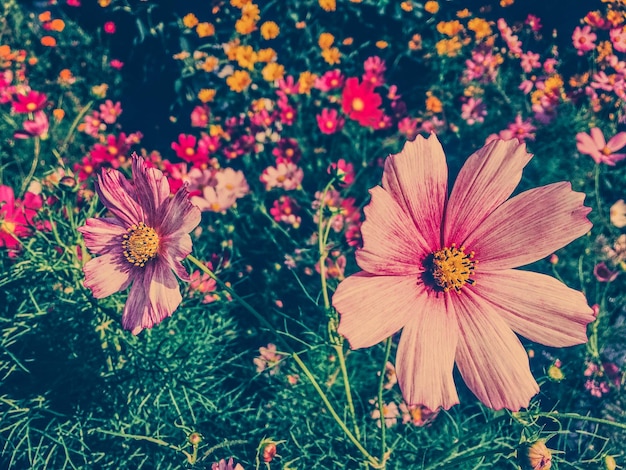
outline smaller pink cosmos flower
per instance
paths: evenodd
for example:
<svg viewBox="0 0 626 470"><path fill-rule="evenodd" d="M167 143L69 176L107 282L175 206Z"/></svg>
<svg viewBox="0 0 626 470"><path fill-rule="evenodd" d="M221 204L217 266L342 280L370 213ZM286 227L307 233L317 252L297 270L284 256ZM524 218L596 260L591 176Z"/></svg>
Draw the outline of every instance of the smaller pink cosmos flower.
<svg viewBox="0 0 626 470"><path fill-rule="evenodd" d="M530 51L521 54L520 60L520 64L524 72L529 73L534 69L541 67L540 56L539 54Z"/></svg>
<svg viewBox="0 0 626 470"><path fill-rule="evenodd" d="M386 428L389 428L397 424L398 419L400 416L400 412L396 403L392 401L393 402L387 403L383 403L382 409L383 411L383 416ZM376 420L378 428L382 427L381 426L381 413L376 401L372 400L369 402L375 406L375 408L370 415L372 419Z"/></svg>
<svg viewBox="0 0 626 470"><path fill-rule="evenodd" d="M274 375L278 373L280 369L281 361L285 356L277 352L276 344L270 343L265 347L260 347L259 350L260 356L256 357L253 361L254 364L258 373L268 370L270 375Z"/></svg>
<svg viewBox="0 0 626 470"><path fill-rule="evenodd" d="M239 463L235 464L232 457L227 461L224 459L222 459L218 462L212 464L211 470L244 470L243 466Z"/></svg>
<svg viewBox="0 0 626 470"><path fill-rule="evenodd" d="M340 186L344 187L348 187L353 183L355 178L355 174L354 165L348 162L343 158L335 162L331 162L327 170L328 174L334 174L339 182Z"/></svg>
<svg viewBox="0 0 626 470"><path fill-rule="evenodd" d="M325 73L320 77L316 79L314 87L319 90L325 92L343 87L345 78L339 69L334 69Z"/></svg>
<svg viewBox="0 0 626 470"><path fill-rule="evenodd" d="M320 114L316 115L317 122L319 127L320 131L325 134L333 134L339 131L343 128L345 121L343 117L339 116L339 115L336 109L323 108Z"/></svg>
<svg viewBox="0 0 626 470"><path fill-rule="evenodd" d="M610 209L610 220L612 224L616 227L621 228L626 227L626 204L624 200L620 199L613 204Z"/></svg>
<svg viewBox="0 0 626 470"><path fill-rule="evenodd" d="M621 27L617 28L611 29L609 34L611 42L615 50L622 52L626 52L626 27Z"/></svg>
<svg viewBox="0 0 626 470"><path fill-rule="evenodd" d="M575 29L572 36L573 45L578 52L578 55L582 55L586 52L593 50L595 47L595 42L597 38L596 34L592 32L590 26L587 25L582 28L578 26Z"/></svg>
<svg viewBox="0 0 626 470"><path fill-rule="evenodd" d="M144 328L151 328L173 313L182 299L175 273L181 280L189 281L189 276L181 261L191 252L192 242L189 234L200 222L200 211L189 202L187 190L183 187L171 198L167 179L160 170L147 167L143 159L134 154L132 161L133 180L129 181L117 170L105 170L99 175L96 190L101 201L111 214L109 218L88 218L86 224L78 228L91 252L100 256L93 258L83 266L85 277L84 283L98 300L131 286L122 317L122 326L136 335Z"/></svg>
<svg viewBox="0 0 626 470"><path fill-rule="evenodd" d="M110 66L115 69L119 70L123 68L124 64L123 62L117 59L112 59L110 62Z"/></svg>
<svg viewBox="0 0 626 470"><path fill-rule="evenodd" d="M503 130L499 133L499 137L504 140L508 140L516 138L521 142L527 140L534 140L536 127L532 125L530 120L523 120L521 115L517 115L514 122L510 123L507 129Z"/></svg>
<svg viewBox="0 0 626 470"><path fill-rule="evenodd" d="M44 138L47 137L49 126L49 121L47 115L42 111L33 112L33 119L24 121L22 125L24 129L14 132L14 138L25 139L32 137L40 137Z"/></svg>
<svg viewBox="0 0 626 470"><path fill-rule="evenodd" d="M301 218L298 214L300 208L294 199L293 199L288 196L282 195L278 200L274 201L272 206L269 211L275 221L284 223L290 225L295 229L299 228L301 223Z"/></svg>
<svg viewBox="0 0 626 470"><path fill-rule="evenodd" d="M595 127L590 130L590 135L580 131L576 136L577 144L577 148L580 153L588 155L598 164L604 164L612 166L626 157L626 153L615 153L626 146L626 132L621 132L612 137L607 143L602 132L599 128Z"/></svg>
<svg viewBox="0 0 626 470"><path fill-rule="evenodd" d="M113 21L109 21L104 23L103 28L104 32L108 34L114 34L116 31L116 25Z"/></svg>
<svg viewBox="0 0 626 470"><path fill-rule="evenodd" d="M14 193L12 188L4 185L0 185L0 247L5 247L12 250L18 250L21 246L20 239L32 236L33 230L36 226L34 220L43 203L41 196L30 192L25 193L23 200L15 199Z"/></svg>
<svg viewBox="0 0 626 470"><path fill-rule="evenodd" d="M472 125L484 122L484 118L487 114L486 107L484 103L481 98L476 99L471 97L462 105L461 110L462 112L461 117L465 120L468 125Z"/></svg>
<svg viewBox="0 0 626 470"><path fill-rule="evenodd" d="M18 94L14 96L15 100L12 104L13 111L17 113L33 113L43 109L47 100L47 96L43 93L31 90L24 94Z"/></svg>
<svg viewBox="0 0 626 470"><path fill-rule="evenodd" d="M209 119L209 108L205 105L201 106L196 106L192 111L190 116L191 120L191 127L198 127L203 128L207 127Z"/></svg>
<svg viewBox="0 0 626 470"><path fill-rule="evenodd" d="M100 112L100 117L105 123L110 124L114 124L117 120L119 116L122 112L121 103L119 102L114 103L110 100L107 100L99 106Z"/></svg>
<svg viewBox="0 0 626 470"><path fill-rule="evenodd" d="M260 181L265 184L266 190L269 190L276 187L286 190L294 190L300 187L304 176L303 170L293 163L287 160L278 159L275 167L270 166L265 169L260 177Z"/></svg>

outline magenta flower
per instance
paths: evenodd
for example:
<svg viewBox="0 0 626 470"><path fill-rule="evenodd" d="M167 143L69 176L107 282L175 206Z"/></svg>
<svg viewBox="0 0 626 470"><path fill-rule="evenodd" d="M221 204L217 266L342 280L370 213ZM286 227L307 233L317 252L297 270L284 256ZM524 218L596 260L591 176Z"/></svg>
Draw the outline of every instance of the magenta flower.
<svg viewBox="0 0 626 470"><path fill-rule="evenodd" d="M608 165L613 166L619 161L626 158L626 153L614 153L626 146L626 132L620 132L610 139L607 143L603 134L599 128L595 127L590 130L590 134L581 132L576 135L578 151L583 154L590 155L597 164L603 163Z"/></svg>
<svg viewBox="0 0 626 470"><path fill-rule="evenodd" d="M575 29L572 35L572 40L574 48L578 50L578 55L582 55L586 52L593 50L595 47L595 42L597 38L596 34L592 32L591 27L587 25L582 28L578 26Z"/></svg>
<svg viewBox="0 0 626 470"><path fill-rule="evenodd" d="M459 402L452 375L455 362L466 384L483 403L492 408L516 410L526 406L539 389L530 371L527 353L515 333L542 344L559 347L587 342L586 325L595 318L583 295L547 275L512 269L541 259L589 231L592 224L585 218L590 209L582 205L584 194L572 191L569 183L561 182L524 192L508 200L521 178L523 169L532 157L517 140L493 141L470 156L463 167L449 197L447 188L448 172L444 152L435 135L408 142L399 154L387 157L381 185L370 190L372 200L365 209L365 221L362 226L363 247L357 251L356 261L363 270L340 283L333 297L333 305L340 314L339 332L347 338L352 348L369 347L403 329L397 352L396 367L399 384L407 405L422 405L431 410L447 409Z"/></svg>
<svg viewBox="0 0 626 470"><path fill-rule="evenodd" d="M92 253L101 255L90 260L83 268L85 279L84 283L96 298L103 298L125 289L132 284L122 317L122 326L136 335L144 328L150 328L159 323L177 308L182 299L174 271L180 279L188 281L190 277L181 262L191 251L192 243L189 234L200 222L200 210L189 202L186 188L181 188L171 199L168 180L159 169L147 167L143 159L134 154L132 163L133 179L129 182L118 170L104 170L98 178L96 190L101 200L113 217L87 219L86 224L78 229L83 235L86 245Z"/></svg>

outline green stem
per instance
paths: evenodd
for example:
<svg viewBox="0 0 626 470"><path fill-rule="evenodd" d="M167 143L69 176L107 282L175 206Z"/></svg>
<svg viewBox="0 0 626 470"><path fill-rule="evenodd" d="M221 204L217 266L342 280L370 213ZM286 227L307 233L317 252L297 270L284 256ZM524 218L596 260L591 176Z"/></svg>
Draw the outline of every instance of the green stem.
<svg viewBox="0 0 626 470"><path fill-rule="evenodd" d="M594 190L597 208L600 216L601 220L605 220L603 213L601 200L600 195L600 173L601 167L600 169L600 164L596 164L594 175Z"/></svg>
<svg viewBox="0 0 626 470"><path fill-rule="evenodd" d="M385 349L385 353L383 363L380 373L380 377L378 389L378 404L381 422L381 460L385 462L386 451L386 426L384 421L383 404L383 388L385 379L386 367L391 351L392 339L390 336L386 341Z"/></svg>
<svg viewBox="0 0 626 470"><path fill-rule="evenodd" d="M70 128L65 138L62 143L59 147L59 151L57 157L57 159L62 163L62 158L77 127L87 113L90 111L94 101L90 101L85 107L83 107L72 123Z"/></svg>
<svg viewBox="0 0 626 470"><path fill-rule="evenodd" d="M327 314L330 307L330 301L327 290L326 271L325 263L328 253L326 248L327 236L324 238L324 231L325 231L323 214L325 206L325 198L335 179L331 179L324 189L320 201L320 206L318 210L318 247L320 256L319 261L320 273L322 288L322 293L326 312Z"/></svg>
<svg viewBox="0 0 626 470"><path fill-rule="evenodd" d="M605 419L588 416L584 416L577 413L562 413L554 411L556 412L534 413L533 412L532 416L549 418L557 420L562 419L568 419L584 421L611 426L624 430L626 430L626 423L621 423ZM532 413L524 413L529 415Z"/></svg>
<svg viewBox="0 0 626 470"><path fill-rule="evenodd" d="M349 439L357 448L374 468L382 468L377 459L369 454L369 453L347 427L343 420L339 416L332 405L317 381L308 368L302 361L297 354L286 342L272 324L247 302L237 294L228 286L223 282L203 263L192 255L188 255L187 259L194 264L213 279L220 287L228 292L231 296L237 302L275 335L277 339L284 345L286 350L289 351L294 360L309 380L324 403L329 412Z"/></svg>
<svg viewBox="0 0 626 470"><path fill-rule="evenodd" d="M25 178L22 184L21 189L21 195L25 192L28 186L36 171L39 162L40 148L40 137L34 137L34 156L29 173Z"/></svg>

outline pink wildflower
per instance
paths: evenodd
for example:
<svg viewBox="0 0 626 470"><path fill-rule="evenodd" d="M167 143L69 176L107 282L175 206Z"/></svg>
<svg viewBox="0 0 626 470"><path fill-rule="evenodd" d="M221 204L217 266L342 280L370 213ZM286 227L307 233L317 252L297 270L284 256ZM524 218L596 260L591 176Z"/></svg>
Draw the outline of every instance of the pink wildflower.
<svg viewBox="0 0 626 470"><path fill-rule="evenodd" d="M539 54L529 51L521 54L520 60L520 64L522 69L525 73L530 73L534 69L541 67L540 57Z"/></svg>
<svg viewBox="0 0 626 470"><path fill-rule="evenodd" d="M100 118L99 112L95 111L92 114L85 116L82 131L87 134L95 138L97 138L100 133L106 131L106 124Z"/></svg>
<svg viewBox="0 0 626 470"><path fill-rule="evenodd" d="M269 190L275 187L281 188L285 190L294 190L300 187L303 179L303 170L292 162L279 159L275 167L270 166L265 169L260 177L260 181L265 184L266 190Z"/></svg>
<svg viewBox="0 0 626 470"><path fill-rule="evenodd" d="M275 221L284 223L290 225L295 229L299 228L301 223L301 217L298 215L299 207L295 200L288 196L282 195L279 199L274 201L272 207L269 211Z"/></svg>
<svg viewBox="0 0 626 470"><path fill-rule="evenodd" d="M578 55L582 55L586 52L593 50L595 47L595 41L597 38L596 34L592 32L590 26L587 25L582 28L578 26L575 29L572 36L572 39L574 47L578 51Z"/></svg>
<svg viewBox="0 0 626 470"><path fill-rule="evenodd" d="M117 59L112 59L110 62L110 66L115 69L119 70L123 68L124 64L123 62Z"/></svg>
<svg viewBox="0 0 626 470"><path fill-rule="evenodd" d="M218 462L212 464L211 470L244 470L243 466L242 465L238 463L235 465L232 457L227 461L224 459L222 459Z"/></svg>
<svg viewBox="0 0 626 470"><path fill-rule="evenodd" d="M605 262L602 262L595 265L593 272L594 275L599 282L609 283L614 281L617 277L621 271L614 271L609 268Z"/></svg>
<svg viewBox="0 0 626 470"><path fill-rule="evenodd" d="M396 403L393 401L389 403L382 406L384 422L386 427L389 428L396 424L397 424L397 420L400 416L400 412ZM376 420L378 428L382 427L381 426L381 413L376 401L372 400L370 403L374 405L375 407L371 414L372 419Z"/></svg>
<svg viewBox="0 0 626 470"><path fill-rule="evenodd" d="M541 19L533 14L529 14L526 19L525 22L530 27L533 32L538 32L542 29Z"/></svg>
<svg viewBox="0 0 626 470"><path fill-rule="evenodd" d="M203 128L207 127L209 119L209 110L207 106L203 105L204 106L196 106L191 113L190 117L191 119L191 127L199 127Z"/></svg>
<svg viewBox="0 0 626 470"><path fill-rule="evenodd" d="M121 103L119 102L114 103L110 100L106 100L105 102L99 106L100 112L99 116L105 123L110 124L114 124L117 120L119 116L122 112Z"/></svg>
<svg viewBox="0 0 626 470"><path fill-rule="evenodd" d="M316 79L315 84L315 88L321 91L325 92L343 87L345 79L340 70L338 69L334 69L325 73L320 77Z"/></svg>
<svg viewBox="0 0 626 470"><path fill-rule="evenodd" d="M277 352L276 344L270 343L265 347L260 347L259 350L260 356L256 357L253 362L256 366L258 374L268 369L271 376L277 374L280 368L280 362L285 356Z"/></svg>
<svg viewBox="0 0 626 470"><path fill-rule="evenodd" d="M354 182L355 176L354 166L352 163L346 162L346 160L342 158L335 162L331 162L327 170L328 174L334 174L339 182L340 186L344 187L348 187Z"/></svg>
<svg viewBox="0 0 626 470"><path fill-rule="evenodd" d="M531 124L530 120L522 120L521 115L517 115L514 122L510 123L507 129L504 130L499 133L500 138L504 140L509 140L515 138L519 139L522 142L526 140L534 140L535 136L534 131L537 129Z"/></svg>
<svg viewBox="0 0 626 470"><path fill-rule="evenodd" d="M320 131L325 134L332 134L341 130L344 125L344 118L339 115L336 109L323 108L320 114L316 115L317 122L319 127Z"/></svg>
<svg viewBox="0 0 626 470"><path fill-rule="evenodd" d="M396 359L396 368L400 387L407 405L421 404L431 410L452 407L458 400L452 373L455 362L467 385L481 401L491 408L516 410L526 406L539 389L530 371L527 352L513 331L538 343L559 347L586 342L586 324L595 319L583 295L547 275L512 269L541 259L590 230L591 224L586 218L589 209L582 205L583 194L572 191L569 183L561 182L527 191L507 200L521 179L523 169L532 157L517 140L492 142L470 156L461 170L451 193L447 194L448 171L443 150L435 135L406 143L401 153L387 157L381 185L370 190L371 200L365 210L366 219L362 226L364 246L356 253L356 261L364 271L350 276L340 283L333 297L333 304L340 315L339 333L347 338L352 348L370 347L403 328Z"/></svg>
<svg viewBox="0 0 626 470"><path fill-rule="evenodd" d="M607 143L603 134L599 128L595 127L590 130L590 134L581 132L576 135L578 151L583 154L590 155L593 160L598 164L603 164L613 166L619 161L626 158L626 153L614 153L626 146L626 132L620 132L610 139Z"/></svg>
<svg viewBox="0 0 626 470"><path fill-rule="evenodd" d="M14 193L12 188L4 185L0 185L0 247L5 247L12 250L18 250L21 246L20 239L28 237L32 235L33 229L37 228L34 219L41 208L43 203L41 196L30 192L25 193L23 200L15 199Z"/></svg>
<svg viewBox="0 0 626 470"><path fill-rule="evenodd" d="M102 202L113 216L108 218L89 218L84 226L78 228L83 235L86 245L92 253L101 255L84 264L85 284L96 298L103 298L125 289L132 284L122 317L122 326L136 335L144 328L151 328L173 313L182 299L174 271L180 279L188 281L189 276L181 262L191 251L192 243L189 234L200 222L200 211L189 202L187 191L183 188L171 198L168 181L160 170L146 167L144 160L135 154L132 160L133 180L129 183L118 170L104 170L98 178L96 190Z"/></svg>
<svg viewBox="0 0 626 470"><path fill-rule="evenodd" d="M47 96L43 93L31 90L30 90L25 94L20 93L15 95L15 101L12 102L13 111L17 113L31 113L42 110L46 104Z"/></svg>
<svg viewBox="0 0 626 470"><path fill-rule="evenodd" d="M31 137L37 137L46 138L49 130L49 121L47 115L42 111L36 111L33 115L33 120L25 120L22 125L23 129L14 133L14 138L25 139Z"/></svg>
<svg viewBox="0 0 626 470"><path fill-rule="evenodd" d="M621 27L611 29L609 34L611 42L613 45L614 49L620 52L626 52L626 27Z"/></svg>
<svg viewBox="0 0 626 470"><path fill-rule="evenodd" d="M461 107L462 112L461 117L465 120L468 125L472 125L484 122L484 118L487 114L486 107L481 98L476 99L471 96Z"/></svg>
<svg viewBox="0 0 626 470"><path fill-rule="evenodd" d="M404 402L400 404L399 408L402 414L402 420L403 424L412 424L419 427L426 425L435 419L438 414L438 411L433 412L421 405L408 405Z"/></svg>
<svg viewBox="0 0 626 470"><path fill-rule="evenodd" d="M104 23L103 28L104 32L108 34L114 34L116 31L116 25L113 21L109 21Z"/></svg>

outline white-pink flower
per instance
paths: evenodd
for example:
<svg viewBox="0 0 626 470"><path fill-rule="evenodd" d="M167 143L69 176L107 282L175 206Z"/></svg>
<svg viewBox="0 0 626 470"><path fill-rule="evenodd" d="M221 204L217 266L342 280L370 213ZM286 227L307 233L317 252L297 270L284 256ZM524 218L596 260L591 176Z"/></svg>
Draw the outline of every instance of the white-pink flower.
<svg viewBox="0 0 626 470"><path fill-rule="evenodd" d="M613 136L607 143L602 132L599 128L595 127L590 130L590 135L580 131L576 136L577 144L577 148L580 153L588 155L598 164L605 164L613 167L619 161L626 158L626 153L616 153L626 145L626 132L621 132Z"/></svg>
<svg viewBox="0 0 626 470"><path fill-rule="evenodd" d="M530 371L528 357L516 333L542 344L559 347L587 342L586 325L595 318L583 294L546 275L513 269L542 259L590 230L591 224L586 217L590 209L583 205L584 194L572 191L570 183L562 182L526 191L509 199L521 178L523 169L532 157L518 140L495 140L470 156L461 170L452 191L448 196L448 170L443 150L435 135L427 139L419 137L386 160L381 186L373 187L362 227L363 247L357 251L356 260L363 271L350 276L340 283L333 297L333 304L340 315L339 332L347 338L352 348L370 347L402 329L396 360L396 371L403 396L408 405L422 405L431 410L450 407L459 402L453 378L454 363L468 386L483 403L492 408L516 410L526 406L539 389Z"/></svg>

